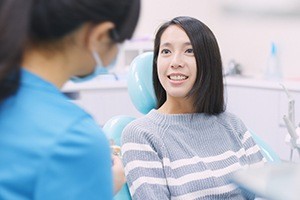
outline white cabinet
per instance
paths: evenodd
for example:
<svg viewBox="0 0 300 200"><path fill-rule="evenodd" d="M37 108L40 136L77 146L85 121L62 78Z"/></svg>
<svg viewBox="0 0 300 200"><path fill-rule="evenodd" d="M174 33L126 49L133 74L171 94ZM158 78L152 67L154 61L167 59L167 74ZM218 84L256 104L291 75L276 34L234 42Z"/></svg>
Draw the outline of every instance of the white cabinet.
<svg viewBox="0 0 300 200"><path fill-rule="evenodd" d="M227 110L239 116L249 128L259 135L263 139L275 150L282 159L287 160L289 159L290 152L290 148L285 144L284 139L287 133L287 130L283 121L283 115L287 115L288 105L288 98L279 83L262 80L258 80L237 78L227 78L226 83L227 86L225 92L227 99ZM296 123L300 123L300 83L285 82L284 84L290 92L295 100L295 113Z"/></svg>
<svg viewBox="0 0 300 200"><path fill-rule="evenodd" d="M144 39L146 40L136 41L127 41L123 44L120 47L120 49L116 64L116 67L111 70L117 74L123 74L128 72L129 68L130 65L134 58L141 54L145 52L152 51L153 51L153 47L154 43L153 40L149 39Z"/></svg>
<svg viewBox="0 0 300 200"><path fill-rule="evenodd" d="M95 80L88 82L84 83L76 84L69 82L64 86L63 91L64 92L75 97L73 101L84 109L93 116L96 121L102 126L111 118L118 115L128 115L134 117L140 117L142 114L135 108L130 99L127 89L127 84L125 80L113 81L100 81Z"/></svg>

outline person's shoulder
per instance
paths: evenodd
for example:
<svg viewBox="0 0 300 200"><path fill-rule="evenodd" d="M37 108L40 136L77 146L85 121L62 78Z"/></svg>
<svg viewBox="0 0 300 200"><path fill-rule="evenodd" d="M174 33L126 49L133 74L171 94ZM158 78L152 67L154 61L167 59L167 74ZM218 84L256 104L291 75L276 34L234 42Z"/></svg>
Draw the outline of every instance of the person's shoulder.
<svg viewBox="0 0 300 200"><path fill-rule="evenodd" d="M125 128L128 129L132 130L136 129L143 130L149 130L152 126L152 128L156 126L156 124L154 120L153 119L153 112L155 111L150 111L149 113L138 118L129 123Z"/></svg>
<svg viewBox="0 0 300 200"><path fill-rule="evenodd" d="M71 123L74 124L74 122L80 124L89 122L90 124L95 123L91 115L81 107L74 102L63 94L55 94L53 95L49 94L48 102L47 102L43 105L48 112L48 117L53 116L53 119L55 116L56 121L58 121L66 123L66 125Z"/></svg>
<svg viewBox="0 0 300 200"><path fill-rule="evenodd" d="M74 144L78 142L78 144L84 143L89 144L90 147L99 145L103 145L107 143L105 135L102 130L100 125L95 121L93 117L77 106L69 102L64 105L60 110L58 110L60 114L56 114L52 113L48 115L56 119L51 122L56 125L50 128L53 132L56 132L57 138L62 138L57 140L57 141L61 140L66 142L63 143L74 143Z"/></svg>
<svg viewBox="0 0 300 200"><path fill-rule="evenodd" d="M23 83L16 97L15 103L17 107L24 108L21 110L27 111L29 107L31 112L37 116L42 113L47 113L47 118L54 120L56 119L64 121L64 119L68 120L74 118L84 115L88 114L63 93L53 86L45 82L41 82L45 85L44 87L40 86L36 86L31 84L27 84Z"/></svg>
<svg viewBox="0 0 300 200"><path fill-rule="evenodd" d="M140 117L135 119L126 126L126 128L132 129L133 128L147 128L146 125L147 127L150 123L151 125L151 121L149 121L149 119L147 115Z"/></svg>
<svg viewBox="0 0 300 200"><path fill-rule="evenodd" d="M62 101L61 100L60 106L55 107L60 110L60 112L66 115L71 116L78 117L82 117L91 118L91 115L83 109L83 108L76 104L74 102L67 99Z"/></svg>
<svg viewBox="0 0 300 200"><path fill-rule="evenodd" d="M143 116L136 119L131 122L125 127L123 131L123 135L134 134L134 135L146 133L151 133L151 127L153 127L153 124L151 124L151 120L150 122L147 116Z"/></svg>
<svg viewBox="0 0 300 200"><path fill-rule="evenodd" d="M66 134L70 135L67 137L73 138L73 141L77 141L77 139L80 144L83 140L84 141L91 144L103 146L108 144L108 141L102 129L99 124L97 124L95 120L91 117L88 115L84 115L81 117L77 117L79 118L74 119L73 123L70 123L66 130ZM81 136L82 140L78 140L79 139Z"/></svg>
<svg viewBox="0 0 300 200"><path fill-rule="evenodd" d="M27 116L22 123L28 123L33 130L44 130L45 132L49 132L49 135L57 135L65 133L73 129L73 127L83 126L96 127L97 125L90 114L89 114L83 109L77 105L72 100L67 97L57 89L53 87L48 87L44 90L34 85L28 85L23 84L19 91L12 99L10 103L14 109L13 111L18 110L22 115Z"/></svg>
<svg viewBox="0 0 300 200"><path fill-rule="evenodd" d="M234 129L240 132L244 132L246 131L246 127L241 118L237 116L237 115L227 111L226 111L224 112L223 112L218 115L217 116L217 121L221 124L227 128L232 129Z"/></svg>
<svg viewBox="0 0 300 200"><path fill-rule="evenodd" d="M227 122L235 122L239 121L240 122L242 121L236 114L226 111L223 112L217 115L217 118L220 120Z"/></svg>
<svg viewBox="0 0 300 200"><path fill-rule="evenodd" d="M95 133L99 134L101 131L100 126L90 114L80 107L72 102L68 101L62 101L59 106L53 107L51 112L48 113L48 117L52 118L55 123L62 128L61 129L61 130L65 130L67 132L80 132L84 134L90 135Z"/></svg>
<svg viewBox="0 0 300 200"><path fill-rule="evenodd" d="M157 131L157 126L149 115L152 115L148 113L148 114L138 118L129 123L124 129L122 133L122 138L123 142L134 141L139 142L137 141L148 140L146 141L152 140L156 140L158 132Z"/></svg>

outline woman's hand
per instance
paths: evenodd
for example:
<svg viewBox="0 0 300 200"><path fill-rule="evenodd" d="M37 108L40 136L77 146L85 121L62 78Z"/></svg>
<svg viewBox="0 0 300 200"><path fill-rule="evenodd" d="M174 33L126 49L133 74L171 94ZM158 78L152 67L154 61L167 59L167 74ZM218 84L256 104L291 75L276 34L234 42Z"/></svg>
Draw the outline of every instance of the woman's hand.
<svg viewBox="0 0 300 200"><path fill-rule="evenodd" d="M121 158L119 156L113 155L112 158L113 164L112 169L113 173L114 187L114 194L116 194L122 187L126 182L125 174L124 171L124 167Z"/></svg>

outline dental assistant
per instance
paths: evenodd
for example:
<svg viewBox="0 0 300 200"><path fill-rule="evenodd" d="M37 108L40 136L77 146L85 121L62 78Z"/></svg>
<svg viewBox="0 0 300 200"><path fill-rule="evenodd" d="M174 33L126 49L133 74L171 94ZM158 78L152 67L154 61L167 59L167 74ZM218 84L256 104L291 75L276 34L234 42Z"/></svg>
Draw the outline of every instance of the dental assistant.
<svg viewBox="0 0 300 200"><path fill-rule="evenodd" d="M117 54L117 44L131 38L138 20L140 7L140 0L52 0L48 1L40 0L1 0L0 5L0 199L11 200L41 199L46 200L54 199L75 200L109 200L113 198L113 194L121 188L125 181L124 170L120 159L111 155L109 144L101 129L89 114L71 102L59 89L71 78L83 79L92 75L101 67L109 65L115 58Z"/></svg>

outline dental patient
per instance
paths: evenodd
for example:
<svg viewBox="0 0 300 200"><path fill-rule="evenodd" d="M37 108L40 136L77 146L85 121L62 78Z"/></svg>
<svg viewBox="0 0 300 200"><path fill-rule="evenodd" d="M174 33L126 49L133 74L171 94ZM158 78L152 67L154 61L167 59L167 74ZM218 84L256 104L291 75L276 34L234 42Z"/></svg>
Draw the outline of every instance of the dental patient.
<svg viewBox="0 0 300 200"><path fill-rule="evenodd" d="M243 122L235 115L225 111L223 78L221 57L217 41L211 30L203 23L195 18L187 17L177 17L161 25L156 34L154 45L153 74L153 84L157 101L156 108L152 110L146 115L132 122L124 129L122 139L122 152L127 180L131 195L134 200L154 199L161 200L170 199L174 200L181 199L185 200L196 199L254 199L255 195L240 188L230 182L231 175L238 170L249 167L256 167L263 166L266 161Z"/></svg>

